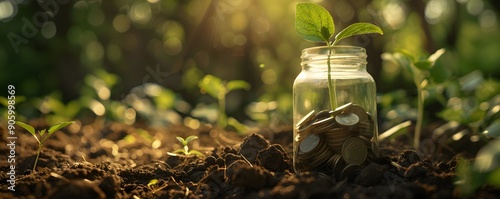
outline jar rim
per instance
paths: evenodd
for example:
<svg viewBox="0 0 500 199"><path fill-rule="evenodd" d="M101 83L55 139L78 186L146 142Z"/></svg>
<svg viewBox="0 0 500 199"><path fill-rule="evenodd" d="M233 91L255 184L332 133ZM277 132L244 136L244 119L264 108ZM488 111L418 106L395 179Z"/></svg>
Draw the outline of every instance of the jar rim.
<svg viewBox="0 0 500 199"><path fill-rule="evenodd" d="M303 62L328 60L329 58L331 61L340 62L352 61L356 62L366 64L366 57L367 59L366 49L362 47L345 45L341 45L337 46L320 46L307 48L302 51L301 57Z"/></svg>
<svg viewBox="0 0 500 199"><path fill-rule="evenodd" d="M339 52L342 53L347 53L358 54L356 53L366 54L366 49L362 47L357 46L343 45L340 45L336 46L319 46L306 48L302 50L302 54L322 54L319 52L323 51L324 52L328 52L325 50L329 49L334 50L335 53Z"/></svg>

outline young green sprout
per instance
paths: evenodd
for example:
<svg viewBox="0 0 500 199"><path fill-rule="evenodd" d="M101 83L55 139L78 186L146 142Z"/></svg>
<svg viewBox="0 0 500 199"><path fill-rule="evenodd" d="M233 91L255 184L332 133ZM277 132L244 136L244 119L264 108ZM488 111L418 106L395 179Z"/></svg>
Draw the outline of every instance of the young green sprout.
<svg viewBox="0 0 500 199"><path fill-rule="evenodd" d="M385 53L381 56L384 60L392 62L398 65L408 71L412 75L414 84L417 88L417 98L418 96L417 105L417 119L415 129L415 133L413 143L415 149L418 149L420 144L420 138L424 113L424 92L429 83L429 71L434 65L437 59L441 57L445 53L445 49L439 49L433 54L428 57L422 57L418 58L414 56L409 52L404 50L391 54Z"/></svg>
<svg viewBox="0 0 500 199"><path fill-rule="evenodd" d="M16 121L16 124L28 131L30 133L31 133L38 143L38 147L37 154L34 165L32 171L33 172L35 172L35 170L43 144L51 135L60 129L74 123L73 121L65 122L61 122L53 125L47 129L49 130L45 129L38 131L38 137L33 126L26 124L22 122Z"/></svg>
<svg viewBox="0 0 500 199"><path fill-rule="evenodd" d="M204 155L200 152L196 150L189 150L188 144L193 140L199 138L196 136L190 136L185 139L181 137L176 137L183 146L183 148L182 149L178 149L171 152L168 152L166 153L172 156L178 156L182 155L189 156L195 155L198 156L202 156Z"/></svg>
<svg viewBox="0 0 500 199"><path fill-rule="evenodd" d="M158 182L160 181L157 179L152 179L152 181L151 179L147 185L148 189L154 194L155 192L159 191L168 186L168 183L164 183L164 184L160 186Z"/></svg>
<svg viewBox="0 0 500 199"><path fill-rule="evenodd" d="M317 43L325 43L329 47L333 46L343 39L356 35L375 33L382 35L383 33L380 27L369 23L355 23L347 27L335 35L335 39L331 42L330 40L333 36L335 32L335 26L333 18L327 10L321 6L311 3L298 3L296 6L296 22L295 27L297 32L303 39ZM327 65L328 65L328 83L330 103L332 109L336 108L336 96L335 87L333 86L333 81L331 77L331 65L330 63L331 49L329 49Z"/></svg>
<svg viewBox="0 0 500 199"><path fill-rule="evenodd" d="M226 95L230 92L234 90L240 89L244 89L246 90L250 89L250 84L242 80L234 80L227 82L223 81L219 78L215 76L211 75L205 75L198 83L199 88L201 89L203 93L207 93L218 101L218 113L217 126L223 128L227 126L228 122L227 116L225 112L226 102ZM229 120L233 121L234 124L234 120Z"/></svg>

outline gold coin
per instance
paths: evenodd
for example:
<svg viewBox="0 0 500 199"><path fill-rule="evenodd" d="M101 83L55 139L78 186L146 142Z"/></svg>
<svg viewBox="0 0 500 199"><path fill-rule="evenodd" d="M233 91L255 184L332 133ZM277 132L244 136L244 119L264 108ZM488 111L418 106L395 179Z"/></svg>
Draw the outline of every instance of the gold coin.
<svg viewBox="0 0 500 199"><path fill-rule="evenodd" d="M360 121L358 116L356 114L348 112L349 113L343 113L335 117L335 121L339 124L343 126L349 127L354 125L358 123Z"/></svg>
<svg viewBox="0 0 500 199"><path fill-rule="evenodd" d="M314 134L309 134L302 140L299 146L299 151L302 153L306 153L310 152L317 147L320 141L320 137Z"/></svg>
<svg viewBox="0 0 500 199"><path fill-rule="evenodd" d="M363 163L366 159L367 155L367 147L363 140L357 137L351 137L343 144L341 154L346 163L355 165L359 165Z"/></svg>

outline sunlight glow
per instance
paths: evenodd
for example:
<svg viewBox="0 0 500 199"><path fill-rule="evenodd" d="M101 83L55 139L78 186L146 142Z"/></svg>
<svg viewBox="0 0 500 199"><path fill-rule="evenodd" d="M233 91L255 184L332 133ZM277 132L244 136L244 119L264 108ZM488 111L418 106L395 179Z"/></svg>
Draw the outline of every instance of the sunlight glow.
<svg viewBox="0 0 500 199"><path fill-rule="evenodd" d="M382 14L385 20L392 29L398 29L404 24L406 17L406 13L403 7L398 3L390 3L383 9Z"/></svg>
<svg viewBox="0 0 500 199"><path fill-rule="evenodd" d="M14 7L10 1L4 1L0 2L0 20L2 20L11 17L14 13Z"/></svg>
<svg viewBox="0 0 500 199"><path fill-rule="evenodd" d="M117 15L113 20L112 25L113 23L113 28L117 31L121 33L123 33L129 30L130 26L130 21L128 17L124 15Z"/></svg>
<svg viewBox="0 0 500 199"><path fill-rule="evenodd" d="M140 1L138 1L134 3L134 4L131 8L129 14L130 18L135 22L141 24L145 24L149 22L152 16L152 13L151 8L149 3Z"/></svg>
<svg viewBox="0 0 500 199"><path fill-rule="evenodd" d="M432 0L430 1L429 1L425 9L425 16L428 22L432 24L434 24L438 23L443 16L446 8L448 7L447 2L442 0Z"/></svg>

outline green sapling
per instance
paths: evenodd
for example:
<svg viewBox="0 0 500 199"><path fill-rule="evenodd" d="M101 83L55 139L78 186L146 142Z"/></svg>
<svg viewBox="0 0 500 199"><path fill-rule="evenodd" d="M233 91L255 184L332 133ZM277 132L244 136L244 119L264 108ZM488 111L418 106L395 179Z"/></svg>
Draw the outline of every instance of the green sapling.
<svg viewBox="0 0 500 199"><path fill-rule="evenodd" d="M42 147L45 141L54 133L60 129L74 123L73 121L66 122L62 122L52 125L48 130L44 129L40 131L38 131L38 137L33 126L26 124L22 122L16 121L16 124L28 131L30 133L31 133L38 143L38 147L37 154L34 165L32 171L33 172L35 172L36 167Z"/></svg>
<svg viewBox="0 0 500 199"><path fill-rule="evenodd" d="M329 47L333 46L343 39L356 35L375 33L382 35L383 33L380 27L370 23L355 23L347 27L335 35L334 41L330 41L335 32L335 26L334 21L331 15L324 7L311 3L298 3L296 6L296 22L295 27L297 32L303 39L317 43L325 43ZM336 96L335 87L333 86L333 81L331 77L331 65L330 63L331 49L329 49L327 65L328 65L328 83L330 103L332 109L336 108Z"/></svg>

